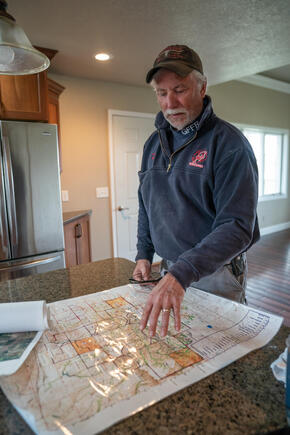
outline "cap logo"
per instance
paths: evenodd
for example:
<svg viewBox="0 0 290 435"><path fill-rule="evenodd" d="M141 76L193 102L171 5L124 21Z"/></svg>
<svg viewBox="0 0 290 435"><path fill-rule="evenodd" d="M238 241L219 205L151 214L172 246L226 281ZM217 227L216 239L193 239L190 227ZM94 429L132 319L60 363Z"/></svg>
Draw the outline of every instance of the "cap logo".
<svg viewBox="0 0 290 435"><path fill-rule="evenodd" d="M183 48L176 48L172 49L166 49L160 53L156 60L155 59L155 64L159 64L158 63L166 58L169 59L182 59L187 60L188 56L185 49Z"/></svg>

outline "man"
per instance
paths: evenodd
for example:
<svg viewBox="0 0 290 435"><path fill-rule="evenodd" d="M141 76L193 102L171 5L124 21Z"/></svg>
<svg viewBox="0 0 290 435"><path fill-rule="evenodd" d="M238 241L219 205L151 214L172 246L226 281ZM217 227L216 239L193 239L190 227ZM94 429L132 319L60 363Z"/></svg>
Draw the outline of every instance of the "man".
<svg viewBox="0 0 290 435"><path fill-rule="evenodd" d="M154 252L162 257L163 277L151 292L143 312L141 323L142 331L149 322L149 336L155 335L158 316L162 313L161 336L167 335L170 311L173 310L176 330L180 329L180 307L187 287L191 286L240 302L245 303L246 264L245 251L260 238L256 212L258 193L258 174L256 162L251 146L241 132L230 124L220 119L213 113L210 97L206 95L206 79L203 74L202 63L197 53L186 46L174 45L166 48L158 56L145 79L155 90L161 110L157 115L155 124L157 129L145 143L140 174L138 233L136 264L133 277L138 280L149 280L151 272L151 264Z"/></svg>

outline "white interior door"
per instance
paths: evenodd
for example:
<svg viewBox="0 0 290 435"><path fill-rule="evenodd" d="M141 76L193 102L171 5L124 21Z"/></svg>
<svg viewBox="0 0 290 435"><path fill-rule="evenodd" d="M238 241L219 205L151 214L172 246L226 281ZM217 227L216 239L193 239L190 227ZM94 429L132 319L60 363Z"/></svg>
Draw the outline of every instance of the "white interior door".
<svg viewBox="0 0 290 435"><path fill-rule="evenodd" d="M111 174L112 200L112 214L114 246L114 256L126 258L134 261L136 254L137 230L138 206L138 199L137 194L139 182L138 175L140 168L144 143L154 130L154 115L140 114L134 114L110 111L109 116L110 122Z"/></svg>

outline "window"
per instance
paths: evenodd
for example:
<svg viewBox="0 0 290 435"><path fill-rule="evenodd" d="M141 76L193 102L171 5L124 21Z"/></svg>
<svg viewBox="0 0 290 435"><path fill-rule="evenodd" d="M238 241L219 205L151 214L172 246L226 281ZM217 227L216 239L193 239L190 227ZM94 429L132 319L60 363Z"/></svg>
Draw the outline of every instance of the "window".
<svg viewBox="0 0 290 435"><path fill-rule="evenodd" d="M288 132L285 130L270 129L257 127L238 126L249 141L252 147L257 160L259 175L259 199L262 200L272 199L286 197L287 193L287 188L288 146Z"/></svg>

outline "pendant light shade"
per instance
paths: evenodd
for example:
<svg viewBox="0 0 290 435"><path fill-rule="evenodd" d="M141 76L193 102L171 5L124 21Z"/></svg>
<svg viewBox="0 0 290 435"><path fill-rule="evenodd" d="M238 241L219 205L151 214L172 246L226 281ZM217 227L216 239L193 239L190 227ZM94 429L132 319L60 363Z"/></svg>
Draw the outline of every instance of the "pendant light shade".
<svg viewBox="0 0 290 435"><path fill-rule="evenodd" d="M32 45L21 27L17 25L13 17L6 12L7 3L3 0L0 0L0 74L11 75L21 75L38 73L48 68L50 63L50 62L46 55L35 49Z"/></svg>

